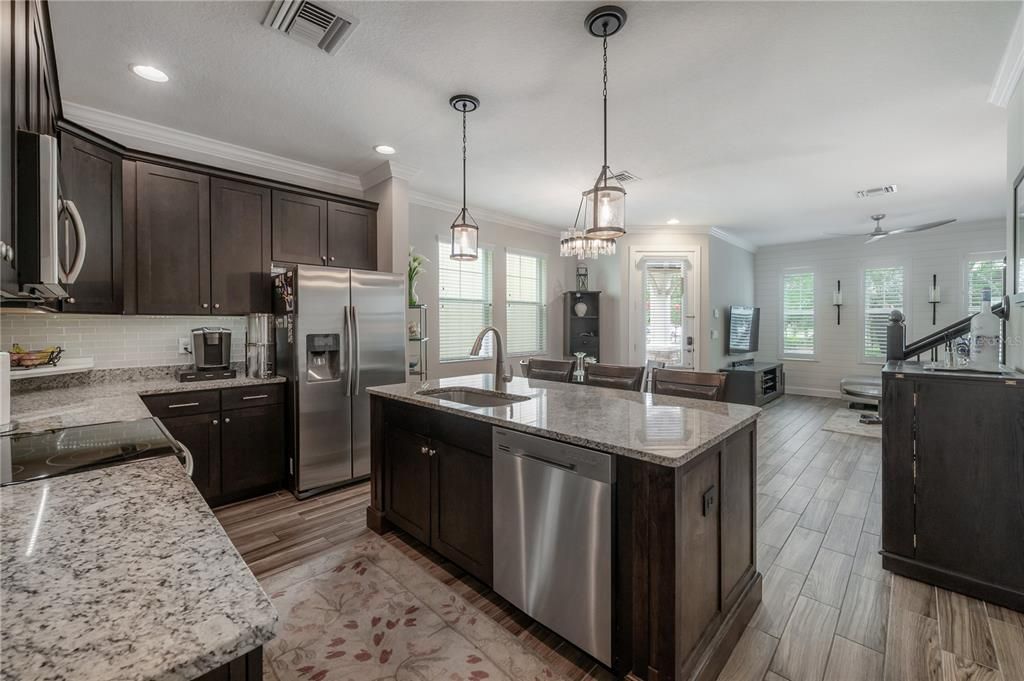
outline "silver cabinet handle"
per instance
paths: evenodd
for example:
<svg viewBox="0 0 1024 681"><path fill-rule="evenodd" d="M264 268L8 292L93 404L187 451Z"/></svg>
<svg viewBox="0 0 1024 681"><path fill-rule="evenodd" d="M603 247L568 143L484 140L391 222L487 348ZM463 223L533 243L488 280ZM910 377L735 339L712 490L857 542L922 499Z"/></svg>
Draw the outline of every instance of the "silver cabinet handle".
<svg viewBox="0 0 1024 681"><path fill-rule="evenodd" d="M217 419L213 419L212 423L213 425L217 425L219 424L219 420Z"/></svg>
<svg viewBox="0 0 1024 681"><path fill-rule="evenodd" d="M76 303L76 299L74 297L70 297L66 299L63 301L69 304L73 304Z"/></svg>
<svg viewBox="0 0 1024 681"><path fill-rule="evenodd" d="M212 306L216 309L219 309L220 307L220 305L216 303Z"/></svg>
<svg viewBox="0 0 1024 681"><path fill-rule="evenodd" d="M198 402L191 402L189 403L184 403L168 405L169 410L170 409L189 407L198 406L201 404Z"/></svg>
<svg viewBox="0 0 1024 681"><path fill-rule="evenodd" d="M336 260L335 256L330 256L329 259L330 262L334 262Z"/></svg>
<svg viewBox="0 0 1024 681"><path fill-rule="evenodd" d="M426 446L421 446L421 448L420 450L422 454L429 454L429 448Z"/></svg>
<svg viewBox="0 0 1024 681"><path fill-rule="evenodd" d="M260 395L243 396L242 398L243 402L245 400L266 399L270 396L267 394L258 394Z"/></svg>
<svg viewBox="0 0 1024 681"><path fill-rule="evenodd" d="M327 261L327 256L321 256L322 262L326 263Z"/></svg>
<svg viewBox="0 0 1024 681"><path fill-rule="evenodd" d="M428 454L430 455L428 456L433 456L436 454L436 450L434 449L429 449Z"/></svg>
<svg viewBox="0 0 1024 681"><path fill-rule="evenodd" d="M209 308L209 304L207 303L202 303L201 306L203 309L207 309Z"/></svg>
<svg viewBox="0 0 1024 681"><path fill-rule="evenodd" d="M230 419L229 417L225 417L224 420L225 423L230 423Z"/></svg>
<svg viewBox="0 0 1024 681"><path fill-rule="evenodd" d="M348 397L352 395L352 374L354 370L353 345L353 335L350 308L345 305L344 312L345 359L345 396Z"/></svg>
<svg viewBox="0 0 1024 681"><path fill-rule="evenodd" d="M183 454L185 458L185 462L184 466L186 472L189 477L192 477L194 472L194 459L189 449L180 441L176 441L176 444L183 450Z"/></svg>

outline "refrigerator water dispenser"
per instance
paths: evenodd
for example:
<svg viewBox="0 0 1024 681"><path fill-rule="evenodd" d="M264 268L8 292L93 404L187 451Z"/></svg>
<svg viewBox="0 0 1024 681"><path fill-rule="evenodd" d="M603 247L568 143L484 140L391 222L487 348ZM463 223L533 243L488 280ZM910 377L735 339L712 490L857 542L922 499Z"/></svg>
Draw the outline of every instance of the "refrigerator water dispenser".
<svg viewBox="0 0 1024 681"><path fill-rule="evenodd" d="M307 334L306 339L307 357L306 366L308 383L340 380L341 376L340 355L340 334L331 333L329 334Z"/></svg>

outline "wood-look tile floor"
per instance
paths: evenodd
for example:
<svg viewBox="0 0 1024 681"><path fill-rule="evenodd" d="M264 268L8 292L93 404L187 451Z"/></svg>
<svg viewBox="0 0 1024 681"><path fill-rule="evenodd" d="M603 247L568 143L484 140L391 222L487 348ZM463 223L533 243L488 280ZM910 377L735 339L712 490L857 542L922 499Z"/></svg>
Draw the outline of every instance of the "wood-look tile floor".
<svg viewBox="0 0 1024 681"><path fill-rule="evenodd" d="M881 492L879 479L881 440L824 431L821 427L842 401L788 395L768 406L758 425L758 565L764 576L764 599L718 681L1024 681L1024 615L882 571L880 555ZM216 510L216 514L257 577L270 575L366 536L365 509L370 495L367 483L300 502L286 491ZM571 679L612 679L612 675L570 644L523 615L475 579L419 543L399 533L390 533L387 540L420 566L472 602Z"/></svg>

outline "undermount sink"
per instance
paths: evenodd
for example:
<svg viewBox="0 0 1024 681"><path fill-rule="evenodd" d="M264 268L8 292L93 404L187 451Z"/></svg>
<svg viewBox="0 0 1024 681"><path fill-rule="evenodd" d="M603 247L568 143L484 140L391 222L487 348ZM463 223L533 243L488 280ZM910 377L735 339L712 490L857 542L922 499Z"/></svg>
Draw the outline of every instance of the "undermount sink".
<svg viewBox="0 0 1024 681"><path fill-rule="evenodd" d="M417 394L476 407L489 407L504 406L528 400L529 397L473 388L459 387L437 388L418 391Z"/></svg>

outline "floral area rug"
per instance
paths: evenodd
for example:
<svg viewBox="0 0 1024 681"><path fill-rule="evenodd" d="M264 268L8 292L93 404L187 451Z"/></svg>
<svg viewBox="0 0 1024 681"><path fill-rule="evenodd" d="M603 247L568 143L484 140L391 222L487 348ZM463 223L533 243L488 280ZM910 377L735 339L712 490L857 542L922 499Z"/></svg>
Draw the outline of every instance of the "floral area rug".
<svg viewBox="0 0 1024 681"><path fill-rule="evenodd" d="M515 637L377 536L357 544L319 557L308 563L266 578L263 582L281 617L278 637L264 646L264 679L278 681L565 681Z"/></svg>

